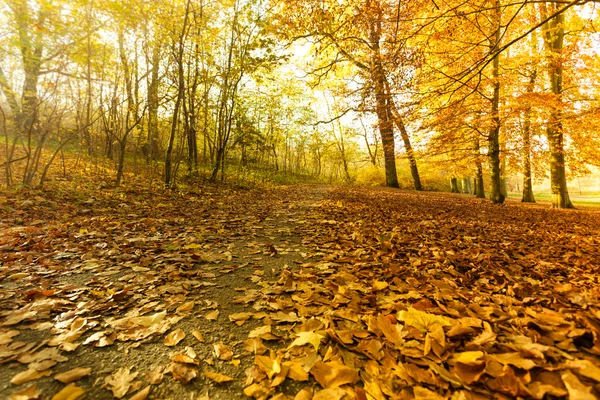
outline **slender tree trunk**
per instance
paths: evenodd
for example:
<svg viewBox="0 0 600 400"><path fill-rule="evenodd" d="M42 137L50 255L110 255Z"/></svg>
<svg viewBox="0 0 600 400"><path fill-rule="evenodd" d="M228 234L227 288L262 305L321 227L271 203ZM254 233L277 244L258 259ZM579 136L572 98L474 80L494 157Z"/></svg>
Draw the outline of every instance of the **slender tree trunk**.
<svg viewBox="0 0 600 400"><path fill-rule="evenodd" d="M190 0L188 0L186 6L185 15L181 33L178 39L176 58L178 74L178 90L175 102L169 139L165 160L165 187L172 188L174 184L172 165L172 158L175 139L180 111L181 104L184 100L185 90L184 74L183 63L184 43L188 26L189 16Z"/></svg>
<svg viewBox="0 0 600 400"><path fill-rule="evenodd" d="M388 103L388 105L392 119L400 133L401 137L403 141L406 153L409 163L414 186L415 190L419 191L423 190L416 160L409 136L402 118L391 95L389 85L386 80L386 88Z"/></svg>
<svg viewBox="0 0 600 400"><path fill-rule="evenodd" d="M397 175L395 155L395 143L392 123L390 120L390 115L385 87L385 75L381 58L380 46L382 23L381 9L370 25L371 55L371 78L374 88L376 107L376 112L378 119L378 126L382 142L384 157L386 181L386 186L398 188L399 186ZM375 8L380 8L378 3Z"/></svg>
<svg viewBox="0 0 600 400"><path fill-rule="evenodd" d="M562 104L563 78L562 52L564 44L564 13L561 13L548 22L543 27L545 47L551 52L549 70L549 74L552 92L556 97L557 103L552 112L548 122L547 132L550 154L552 204L552 208L574 208L569 196L567 188L564 148L564 138L562 122ZM554 1L550 5L552 13L560 6ZM542 4L543 15L548 15L547 4Z"/></svg>
<svg viewBox="0 0 600 400"><path fill-rule="evenodd" d="M151 69L147 95L148 99L148 150L146 156L146 162L149 163L157 159L158 153L158 109L159 101L158 94L159 86L160 44L155 36L155 38L152 49L152 54L150 64Z"/></svg>
<svg viewBox="0 0 600 400"><path fill-rule="evenodd" d="M500 93L499 67L500 65L498 53L493 60L492 66L493 88L493 94L491 102L491 109L492 123L488 135L488 155L491 173L491 183L490 198L493 203L500 204L504 202L505 197L502 191L501 183L500 148L499 142L500 130L500 117L499 113ZM500 1L495 2L496 23L497 25L490 52L495 53L499 47L501 39L501 14Z"/></svg>
<svg viewBox="0 0 600 400"><path fill-rule="evenodd" d="M523 162L523 185L522 202L530 202L535 203L532 181L531 158L531 106L528 106L524 112L523 131L523 138L522 136L523 144L522 152ZM531 93L533 92L537 74L537 68L534 68L531 73L527 88L527 93Z"/></svg>
<svg viewBox="0 0 600 400"><path fill-rule="evenodd" d="M483 174L483 167L481 157L480 148L479 137L476 137L474 142L475 160L476 173L475 180L475 186L474 191L477 198L485 198L485 192Z"/></svg>

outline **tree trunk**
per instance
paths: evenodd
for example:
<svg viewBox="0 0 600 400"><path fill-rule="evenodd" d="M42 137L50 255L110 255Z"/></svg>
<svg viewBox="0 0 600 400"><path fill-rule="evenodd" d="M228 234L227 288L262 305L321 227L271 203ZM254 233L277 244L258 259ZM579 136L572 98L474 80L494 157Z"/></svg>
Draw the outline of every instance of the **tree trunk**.
<svg viewBox="0 0 600 400"><path fill-rule="evenodd" d="M479 137L475 137L475 148L474 146L475 153L475 164L476 168L475 185L474 191L477 198L485 198L485 192L483 176L483 167L481 159Z"/></svg>
<svg viewBox="0 0 600 400"><path fill-rule="evenodd" d="M388 94L389 106L393 120L401 135L409 163L415 190L419 191L423 190L416 160L409 136L403 121L392 98L388 88Z"/></svg>
<svg viewBox="0 0 600 400"><path fill-rule="evenodd" d="M185 94L185 88L183 64L184 43L186 34L189 17L190 0L188 0L186 4L185 16L181 33L178 39L178 50L176 55L176 59L178 71L178 90L173 113L171 129L165 160L165 187L172 188L174 184L174 180L172 174L172 155L180 111L181 103Z"/></svg>
<svg viewBox="0 0 600 400"><path fill-rule="evenodd" d="M523 185L522 202L529 202L536 203L534 196L532 182L531 159L531 106L528 106L524 112L523 131L523 138L522 136L523 144L522 152L523 162ZM530 76L530 79L527 88L527 93L531 93L533 92L538 70L534 68Z"/></svg>
<svg viewBox="0 0 600 400"><path fill-rule="evenodd" d="M562 104L563 78L562 51L564 43L564 13L561 13L548 22L543 26L544 38L544 42L546 47L551 53L549 69L549 74L552 92L555 96L558 104L553 108L547 127L547 135L550 153L552 208L574 208L569 196L567 188L564 148L564 138L562 122ZM550 6L553 12L560 6L554 1ZM548 15L547 4L542 4L543 15Z"/></svg>
<svg viewBox="0 0 600 400"><path fill-rule="evenodd" d="M496 54L492 64L493 88L493 94L491 102L491 109L492 123L488 135L488 155L491 173L491 182L490 199L495 204L502 204L506 198L502 192L501 182L500 151L499 139L500 129L499 102L500 98L499 64L499 54ZM500 26L501 14L500 4L497 0L495 3L496 21L497 26L491 48L491 53L496 53L501 40L501 30Z"/></svg>
<svg viewBox="0 0 600 400"><path fill-rule="evenodd" d="M462 192L466 194L472 194L473 192L471 186L471 181L470 177L464 177L462 181L462 187L463 191Z"/></svg>
<svg viewBox="0 0 600 400"><path fill-rule="evenodd" d="M456 177L452 177L451 180L451 192L454 193L458 193L460 192L458 186L458 180Z"/></svg>
<svg viewBox="0 0 600 400"><path fill-rule="evenodd" d="M148 85L148 91L147 95L148 99L148 150L146 155L148 163L157 159L158 153L158 110L159 100L158 96L159 82L160 45L156 37L155 37L152 50L150 81Z"/></svg>
<svg viewBox="0 0 600 400"><path fill-rule="evenodd" d="M384 157L386 181L386 186L391 187L398 188L399 186L397 175L395 157L395 146L393 128L390 118L387 95L385 88L385 76L381 58L380 48L382 17L380 11L375 19L371 20L370 29L370 38L372 45L371 64L371 68L370 72L374 90L376 105L376 112L378 119L378 126L382 142Z"/></svg>

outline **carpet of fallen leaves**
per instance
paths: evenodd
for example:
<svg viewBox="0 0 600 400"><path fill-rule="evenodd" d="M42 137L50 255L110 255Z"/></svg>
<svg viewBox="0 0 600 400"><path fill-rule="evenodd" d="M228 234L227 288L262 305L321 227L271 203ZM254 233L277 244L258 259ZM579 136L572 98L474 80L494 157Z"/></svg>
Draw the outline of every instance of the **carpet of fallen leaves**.
<svg viewBox="0 0 600 400"><path fill-rule="evenodd" d="M600 395L600 211L557 210L515 203L499 206L466 196L381 189L299 186L246 190L208 186L184 194L130 189L24 192L0 197L0 397L15 400L40 399L231 399L235 398L321 400L570 398L576 400L597 399Z"/></svg>

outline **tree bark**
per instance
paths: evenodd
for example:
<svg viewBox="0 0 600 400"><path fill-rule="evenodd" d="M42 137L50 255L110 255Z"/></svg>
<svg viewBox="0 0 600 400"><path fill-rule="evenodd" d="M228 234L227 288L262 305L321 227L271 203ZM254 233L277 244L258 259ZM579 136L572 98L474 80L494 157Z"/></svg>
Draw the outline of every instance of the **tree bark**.
<svg viewBox="0 0 600 400"><path fill-rule="evenodd" d="M492 123L488 135L488 155L491 173L491 182L490 199L495 204L502 204L505 199L502 189L501 181L500 150L499 140L500 132L499 99L500 101L499 60L499 54L497 54L493 60L492 65L493 89L493 93L491 101L491 111ZM495 53L499 46L501 39L501 16L500 1L495 1L496 23L497 25L493 39L491 53Z"/></svg>
<svg viewBox="0 0 600 400"><path fill-rule="evenodd" d="M553 109L548 122L547 133L550 155L552 206L554 208L574 208L569 196L567 188L564 149L564 136L562 122L562 104L563 78L562 52L564 44L564 14L561 13L548 22L543 26L544 40L545 46L550 52L549 74L551 85L551 89L557 100L557 104ZM548 15L547 4L541 4L542 12L543 15ZM552 11L558 8L557 2L551 3Z"/></svg>
<svg viewBox="0 0 600 400"><path fill-rule="evenodd" d="M523 192L521 201L534 203L536 202L534 197L532 181L531 160L531 106L528 106L524 112L523 131L523 138L522 136L523 144L522 152L523 162ZM527 93L531 93L533 92L538 70L534 68L531 73L527 88Z"/></svg>
<svg viewBox="0 0 600 400"><path fill-rule="evenodd" d="M386 180L386 186L397 188L399 187L395 158L395 147L393 127L391 122L386 90L385 89L385 76L381 58L380 45L382 24L381 17L381 10L378 11L377 17L371 20L369 36L371 43L371 63L370 70L371 78L374 88L376 107L376 112L378 119L378 126L383 148Z"/></svg>
<svg viewBox="0 0 600 400"><path fill-rule="evenodd" d="M483 167L481 159L480 148L479 137L475 137L475 144L474 148L475 154L475 164L476 168L475 185L475 194L477 198L485 198L485 192L483 176Z"/></svg>
<svg viewBox="0 0 600 400"><path fill-rule="evenodd" d="M415 190L419 191L423 190L416 160L409 136L401 116L391 95L389 86L386 80L386 88L389 110L393 120L401 135L409 163Z"/></svg>

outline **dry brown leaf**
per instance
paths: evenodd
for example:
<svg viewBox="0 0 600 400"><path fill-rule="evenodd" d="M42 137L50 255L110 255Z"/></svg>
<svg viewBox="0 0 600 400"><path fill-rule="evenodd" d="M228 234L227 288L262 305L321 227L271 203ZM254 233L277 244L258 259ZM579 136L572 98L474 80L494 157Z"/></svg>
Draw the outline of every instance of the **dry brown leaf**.
<svg viewBox="0 0 600 400"><path fill-rule="evenodd" d="M165 371L165 367L158 367L151 371L146 373L147 382L153 385L158 385L162 383L164 376Z"/></svg>
<svg viewBox="0 0 600 400"><path fill-rule="evenodd" d="M334 387L332 388L327 388L319 391L314 394L312 400L339 400L343 399L346 395L346 391L342 388L338 387Z"/></svg>
<svg viewBox="0 0 600 400"><path fill-rule="evenodd" d="M597 399L595 395L590 392L592 388L585 385L569 370L566 370L561 373L561 377L566 387L569 394L569 399L586 400L595 400Z"/></svg>
<svg viewBox="0 0 600 400"><path fill-rule="evenodd" d="M223 383L230 382L234 380L234 378L221 374L214 372L209 371L205 371L203 374L205 377L218 383Z"/></svg>
<svg viewBox="0 0 600 400"><path fill-rule="evenodd" d="M310 387L306 387L302 389L295 395L294 400L312 400L314 395L314 389Z"/></svg>
<svg viewBox="0 0 600 400"><path fill-rule="evenodd" d="M0 346L8 344L12 342L14 337L20 334L20 331L14 330L9 330L7 331L0 331Z"/></svg>
<svg viewBox="0 0 600 400"><path fill-rule="evenodd" d="M487 356L494 359L504 365L512 365L522 369L529 370L536 367L536 363L532 360L523 358L520 354L515 352L516 353L505 353L491 354Z"/></svg>
<svg viewBox="0 0 600 400"><path fill-rule="evenodd" d="M129 400L145 400L148 396L150 392L151 388L150 384L143 389L139 391L130 397Z"/></svg>
<svg viewBox="0 0 600 400"><path fill-rule="evenodd" d="M80 379L85 376L89 375L91 372L91 368L78 367L62 373L56 374L53 378L66 384L71 383Z"/></svg>
<svg viewBox="0 0 600 400"><path fill-rule="evenodd" d="M132 367L124 367L119 369L110 375L105 378L105 383L112 392L114 396L120 399L128 393L133 384L133 382L137 376L139 372L130 373Z"/></svg>
<svg viewBox="0 0 600 400"><path fill-rule="evenodd" d="M179 314L186 313L194 309L195 303L194 301L190 301L183 304L176 309L176 313Z"/></svg>
<svg viewBox="0 0 600 400"><path fill-rule="evenodd" d="M438 324L442 326L450 326L451 324L449 319L443 316L437 315L432 314L418 310L412 307L409 307L408 310L403 310L398 313L398 320L403 321L406 325L411 326L416 328L420 331L424 333L428 331L430 327L434 324Z"/></svg>
<svg viewBox="0 0 600 400"><path fill-rule="evenodd" d="M192 333L192 334L200 343L204 343L205 342L204 338L202 334L199 330L194 330Z"/></svg>
<svg viewBox="0 0 600 400"><path fill-rule="evenodd" d="M262 399L267 398L267 396L274 390L271 388L269 388L262 385L258 383L255 383L243 389L244 394L249 397L253 397L258 399Z"/></svg>
<svg viewBox="0 0 600 400"><path fill-rule="evenodd" d="M185 384L189 383L192 380L197 377L198 373L197 369L190 367L185 364L178 363L174 363L171 367L171 371L173 378Z"/></svg>
<svg viewBox="0 0 600 400"><path fill-rule="evenodd" d="M597 382L600 382L600 368L588 360L578 359L576 360L567 361L566 366L567 368L574 369L580 375L592 379Z"/></svg>
<svg viewBox="0 0 600 400"><path fill-rule="evenodd" d="M262 339L258 338L251 338L244 341L243 345L243 349L247 351L256 355L262 355L268 350L266 346L263 344Z"/></svg>
<svg viewBox="0 0 600 400"><path fill-rule="evenodd" d="M32 368L30 368L17 374L9 381L15 385L19 385L42 377L51 375L53 373L50 371L38 371Z"/></svg>
<svg viewBox="0 0 600 400"><path fill-rule="evenodd" d="M214 310L210 312L209 312L204 316L205 318L206 319L210 321L214 321L218 319L220 313L219 310Z"/></svg>
<svg viewBox="0 0 600 400"><path fill-rule="evenodd" d="M231 360L233 356L233 353L231 349L221 342L217 344L213 344L213 349L215 356L221 360L226 361Z"/></svg>
<svg viewBox="0 0 600 400"><path fill-rule="evenodd" d="M321 386L325 388L335 388L347 384L355 384L359 378L356 370L336 361L328 362L322 362L320 361L315 363L310 372Z"/></svg>
<svg viewBox="0 0 600 400"><path fill-rule="evenodd" d="M232 314L228 317L230 321L235 323L240 326L242 325L249 319L253 316L253 313L247 312L241 312L243 313L238 313Z"/></svg>
<svg viewBox="0 0 600 400"><path fill-rule="evenodd" d="M268 356L264 356L257 355L255 358L255 363L262 371L266 373L270 380L274 375L278 374L281 370L281 364L277 359L273 359Z"/></svg>
<svg viewBox="0 0 600 400"><path fill-rule="evenodd" d="M184 331L180 328L177 329L171 332L165 337L164 342L165 345L171 347L176 345L184 339L186 335Z"/></svg>
<svg viewBox="0 0 600 400"><path fill-rule="evenodd" d="M303 368L303 364L298 360L290 360L292 361L287 361L282 364L289 369L287 373L287 377L295 381L307 381L309 378L308 372Z"/></svg>
<svg viewBox="0 0 600 400"><path fill-rule="evenodd" d="M51 368L57 364L57 362L52 360L45 360L40 362L30 363L27 367L31 369L31 368L41 372Z"/></svg>
<svg viewBox="0 0 600 400"><path fill-rule="evenodd" d="M41 393L39 389L35 386L31 386L19 392L13 394L8 397L9 400L40 400L41 398Z"/></svg>
<svg viewBox="0 0 600 400"><path fill-rule="evenodd" d="M196 359L189 356L185 354L178 354L173 357L171 361L181 363L188 364L199 365L199 360Z"/></svg>
<svg viewBox="0 0 600 400"><path fill-rule="evenodd" d="M413 386L414 395L414 399L417 400L444 400L445 398L437 393L430 390L426 388L419 386L415 386L414 388Z"/></svg>

